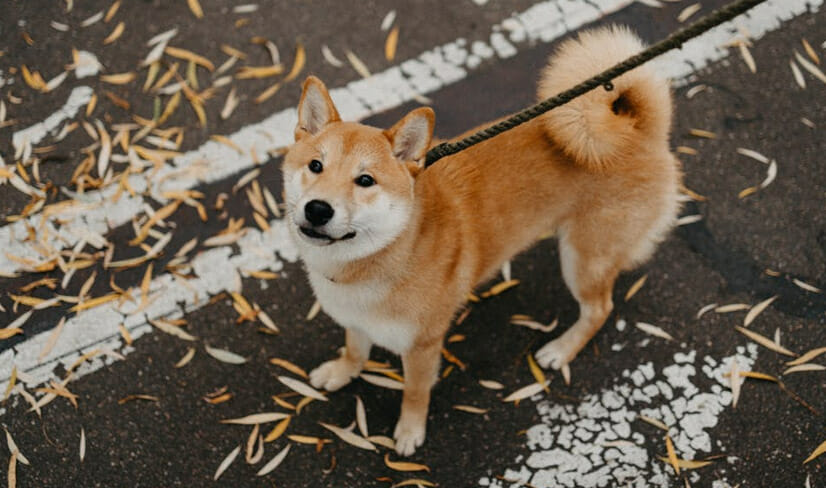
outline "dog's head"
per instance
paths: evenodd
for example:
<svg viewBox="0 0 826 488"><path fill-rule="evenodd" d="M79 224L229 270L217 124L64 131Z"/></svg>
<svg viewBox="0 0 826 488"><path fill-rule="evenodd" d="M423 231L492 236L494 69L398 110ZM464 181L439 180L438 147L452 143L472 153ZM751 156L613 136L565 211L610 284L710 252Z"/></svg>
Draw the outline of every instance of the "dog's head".
<svg viewBox="0 0 826 488"><path fill-rule="evenodd" d="M419 167L414 163L423 157L430 144L434 122L434 114L430 108L419 108L409 113L390 129L383 130L353 122L343 122L324 84L314 76L305 81L298 109L298 123L295 130L295 143L286 154L283 165L284 185L289 226L300 248L310 252L318 252L348 260L361 258L379 251L395 240L406 226L413 210L414 182Z"/></svg>

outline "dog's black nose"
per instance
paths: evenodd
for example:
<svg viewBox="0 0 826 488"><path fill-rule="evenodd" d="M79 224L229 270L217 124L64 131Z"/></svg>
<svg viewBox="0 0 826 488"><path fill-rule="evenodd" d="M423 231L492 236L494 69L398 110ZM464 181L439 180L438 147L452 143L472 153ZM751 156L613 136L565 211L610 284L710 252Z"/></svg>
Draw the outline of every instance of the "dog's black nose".
<svg viewBox="0 0 826 488"><path fill-rule="evenodd" d="M325 224L334 216L334 210L327 202L319 200L312 200L305 205L305 215L308 221L315 226L320 226Z"/></svg>

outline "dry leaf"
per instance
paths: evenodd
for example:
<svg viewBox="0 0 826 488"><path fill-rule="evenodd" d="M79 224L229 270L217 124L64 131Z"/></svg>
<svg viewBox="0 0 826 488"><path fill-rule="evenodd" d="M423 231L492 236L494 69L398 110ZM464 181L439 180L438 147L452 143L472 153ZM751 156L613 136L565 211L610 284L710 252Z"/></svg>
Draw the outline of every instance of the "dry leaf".
<svg viewBox="0 0 826 488"><path fill-rule="evenodd" d="M366 65L350 50L346 50L345 54L352 67L355 69L358 74L364 78L368 78L372 75Z"/></svg>
<svg viewBox="0 0 826 488"><path fill-rule="evenodd" d="M313 319L314 319L321 310L321 305L320 303L317 299L312 306L306 317L307 322Z"/></svg>
<svg viewBox="0 0 826 488"><path fill-rule="evenodd" d="M286 430L290 422L292 417L288 415L276 425L264 439L264 442L271 442L279 438Z"/></svg>
<svg viewBox="0 0 826 488"><path fill-rule="evenodd" d="M756 73L757 69L756 64L752 55L746 43L740 42L738 46L741 56L749 69L752 73Z"/></svg>
<svg viewBox="0 0 826 488"><path fill-rule="evenodd" d="M391 9L385 16L382 21L381 26L381 31L386 31L392 26L394 21L396 17L396 11Z"/></svg>
<svg viewBox="0 0 826 488"><path fill-rule="evenodd" d="M395 442L393 439L386 436L377 435L373 435L368 438L368 440L375 444L392 450L395 449Z"/></svg>
<svg viewBox="0 0 826 488"><path fill-rule="evenodd" d="M216 471L214 475L213 480L217 480L235 460L241 450L241 446L239 445L229 453L221 463Z"/></svg>
<svg viewBox="0 0 826 488"><path fill-rule="evenodd" d="M826 75L814 64L803 57L795 50L795 59L800 63L803 68L810 72L811 74L824 83L826 83Z"/></svg>
<svg viewBox="0 0 826 488"><path fill-rule="evenodd" d="M517 390L502 400L505 402L519 401L537 394L546 389L551 380L547 380L543 383L533 383Z"/></svg>
<svg viewBox="0 0 826 488"><path fill-rule="evenodd" d="M17 457L18 461L25 465L30 465L30 463L26 457L22 453L17 446L8 430L4 428L6 435L7 444L8 448L11 453L17 453Z"/></svg>
<svg viewBox="0 0 826 488"><path fill-rule="evenodd" d="M295 58L293 65L290 71L286 77L285 76L284 82L288 82L296 78L302 70L306 61L306 54L303 45L299 42L296 47Z"/></svg>
<svg viewBox="0 0 826 488"><path fill-rule="evenodd" d="M743 326L747 328L760 313L761 313L779 297L776 295L759 303L750 309L746 316L745 315Z"/></svg>
<svg viewBox="0 0 826 488"><path fill-rule="evenodd" d="M220 115L223 121L224 120L228 119L238 105L240 100L236 95L236 89L237 88L233 87L228 94L224 105L221 111Z"/></svg>
<svg viewBox="0 0 826 488"><path fill-rule="evenodd" d="M110 34L104 39L103 44L106 45L110 44L116 41L122 34L125 28L125 23L120 21Z"/></svg>
<svg viewBox="0 0 826 488"><path fill-rule="evenodd" d="M778 353L790 356L795 356L794 353L767 338L748 329L737 326L735 328L755 342Z"/></svg>
<svg viewBox="0 0 826 488"><path fill-rule="evenodd" d="M399 390L404 390L404 383L398 381L384 376L375 375L373 374L363 373L358 376L364 380L376 386L390 389Z"/></svg>
<svg viewBox="0 0 826 488"><path fill-rule="evenodd" d="M79 451L79 456L81 463L84 460L86 451L86 443L85 432L83 428L81 428L80 438Z"/></svg>
<svg viewBox="0 0 826 488"><path fill-rule="evenodd" d="M316 400L324 401L328 401L327 397L317 390L303 382L286 376L278 376L278 380L283 384L294 391L304 396L312 398Z"/></svg>
<svg viewBox="0 0 826 488"><path fill-rule="evenodd" d="M326 44L321 47L322 54L325 60L330 64L335 67L341 67L345 64L342 61L335 57L329 48Z"/></svg>
<svg viewBox="0 0 826 488"><path fill-rule="evenodd" d="M121 2L121 0L116 0L116 1L112 3L112 4L107 11L104 18L104 22L107 23L112 19L117 12L120 6Z"/></svg>
<svg viewBox="0 0 826 488"><path fill-rule="evenodd" d="M821 289L796 278L793 278L793 283L799 287L807 291L814 293L822 293Z"/></svg>
<svg viewBox="0 0 826 488"><path fill-rule="evenodd" d="M318 445L319 443L323 443L321 444L332 442L332 441L328 439L324 439L317 437L313 436L297 435L288 435L287 437L295 442L302 444Z"/></svg>
<svg viewBox="0 0 826 488"><path fill-rule="evenodd" d="M715 133L707 130L693 128L689 130L690 135L695 137L702 138L714 139L718 136Z"/></svg>
<svg viewBox="0 0 826 488"><path fill-rule="evenodd" d="M782 374L784 375L801 372L805 372L822 371L826 370L826 366L810 363L806 363L795 366L793 366L785 370Z"/></svg>
<svg viewBox="0 0 826 488"><path fill-rule="evenodd" d="M794 60L789 60L789 64L793 74L795 81L800 88L805 89L807 85L804 77L801 71L795 63Z"/></svg>
<svg viewBox="0 0 826 488"><path fill-rule="evenodd" d="M478 380L479 384L485 388L493 390L499 390L504 389L504 385L496 381L488 380Z"/></svg>
<svg viewBox="0 0 826 488"><path fill-rule="evenodd" d="M744 377L762 380L774 382L778 382L778 379L776 377L763 373L752 371L738 371L739 376Z"/></svg>
<svg viewBox="0 0 826 488"><path fill-rule="evenodd" d="M455 405L451 408L461 411L474 414L481 414L479 415L486 414L490 409L483 409L478 407L467 405Z"/></svg>
<svg viewBox="0 0 826 488"><path fill-rule="evenodd" d="M198 0L187 0L188 5L191 11L195 16L195 17L199 19L203 18L203 11L201 6Z"/></svg>
<svg viewBox="0 0 826 488"><path fill-rule="evenodd" d="M306 379L310 378L309 377L305 370L291 362L284 359L276 358L271 358L270 363L281 367L289 371Z"/></svg>
<svg viewBox="0 0 826 488"><path fill-rule="evenodd" d="M189 341L194 341L198 339L191 335L178 326L173 325L170 323L161 319L155 320L149 319L149 323L165 333L172 335L181 339Z"/></svg>
<svg viewBox="0 0 826 488"><path fill-rule="evenodd" d="M689 215L678 218L675 225L680 226L689 225L701 221L703 218L703 216L699 214Z"/></svg>
<svg viewBox="0 0 826 488"><path fill-rule="evenodd" d="M550 324L546 325L540 323L534 320L529 317L523 316L518 316L516 315L511 317L510 323L516 325L524 326L531 329L540 331L546 333L553 331L558 325L558 319L554 319Z"/></svg>
<svg viewBox="0 0 826 488"><path fill-rule="evenodd" d="M816 52L808 41L805 38L800 40L807 54L816 64L820 64L820 59Z"/></svg>
<svg viewBox="0 0 826 488"><path fill-rule="evenodd" d="M742 303L735 303L733 304L729 304L716 307L714 310L717 313L728 313L745 310L748 310L752 307L748 304Z"/></svg>
<svg viewBox="0 0 826 488"><path fill-rule="evenodd" d="M164 50L165 53L177 58L193 62L204 67L210 71L214 71L214 64L204 57L184 49L167 46Z"/></svg>
<svg viewBox="0 0 826 488"><path fill-rule="evenodd" d="M17 455L16 451L12 453L9 461L8 474L7 472L8 488L16 488L16 471Z"/></svg>
<svg viewBox="0 0 826 488"><path fill-rule="evenodd" d="M359 448L372 451L376 451L375 446L366 439L360 436L355 434L349 430L333 425L320 422L318 423L326 429L332 432L343 441L349 444Z"/></svg>
<svg viewBox="0 0 826 488"><path fill-rule="evenodd" d="M263 102L267 100L280 90L281 86L282 86L282 82L277 82L272 85L265 90L261 93L254 99L254 103L258 104Z"/></svg>
<svg viewBox="0 0 826 488"><path fill-rule="evenodd" d="M215 348L205 345L205 349L208 354L214 358L222 362L229 364L238 365L246 363L248 359L233 352L221 349Z"/></svg>
<svg viewBox="0 0 826 488"><path fill-rule="evenodd" d="M741 388L742 383L744 381L740 375L739 365L735 357L731 363L729 375L730 384L732 395L732 407L736 408L739 399Z"/></svg>
<svg viewBox="0 0 826 488"><path fill-rule="evenodd" d="M194 347L190 347L187 352L174 366L176 368L181 368L187 365L191 361L195 354L196 350Z"/></svg>
<svg viewBox="0 0 826 488"><path fill-rule="evenodd" d="M790 366L794 366L802 364L810 361L816 357L826 352L826 347L822 347L814 349L807 352L798 358L792 361L785 363Z"/></svg>
<svg viewBox="0 0 826 488"><path fill-rule="evenodd" d="M642 415L639 415L638 418L643 421L652 425L668 433L669 428L661 421L653 418Z"/></svg>
<svg viewBox="0 0 826 488"><path fill-rule="evenodd" d="M545 385L544 389L546 393L549 393L550 391L547 385L549 383L546 379L544 373L534 359L532 354L528 352L527 356L527 360L529 368L537 383Z"/></svg>
<svg viewBox="0 0 826 488"><path fill-rule="evenodd" d="M637 322L635 325L637 328L648 334L668 340L673 340L673 337L660 327L645 323L641 322Z"/></svg>
<svg viewBox="0 0 826 488"><path fill-rule="evenodd" d="M702 7L702 3L696 3L686 7L678 14L677 19L680 23L684 22L693 15L699 11Z"/></svg>
<svg viewBox="0 0 826 488"><path fill-rule="evenodd" d="M264 476L268 474L278 467L284 459L288 453L290 449L290 445L289 444L277 454L256 473L257 476Z"/></svg>
<svg viewBox="0 0 826 488"><path fill-rule="evenodd" d="M826 452L826 441L825 441L819 445L810 455L806 460L804 460L803 464L806 464Z"/></svg>
<svg viewBox="0 0 826 488"><path fill-rule="evenodd" d="M430 468L425 465L417 463L410 462L392 461L389 458L390 454L386 452L384 459L386 465L391 469L398 471L402 471L406 472L413 471L425 471L430 472Z"/></svg>
<svg viewBox="0 0 826 488"><path fill-rule="evenodd" d="M481 294L481 298L486 298L498 295L509 289L510 289L518 285L521 281L514 279L511 280L500 282Z"/></svg>
<svg viewBox="0 0 826 488"><path fill-rule="evenodd" d="M627 303L642 287L645 283L647 279L647 274L645 274L634 283L629 289L626 294L624 299Z"/></svg>
<svg viewBox="0 0 826 488"><path fill-rule="evenodd" d="M758 152L750 149L744 148L737 148L736 152L742 155L749 157L758 161L762 163L767 164L771 161L769 158Z"/></svg>
<svg viewBox="0 0 826 488"><path fill-rule="evenodd" d="M220 420L220 422L225 424L246 425L252 425L273 422L282 420L291 416L290 415L282 412L268 412L264 413L260 413L248 415L244 417Z"/></svg>
<svg viewBox="0 0 826 488"><path fill-rule="evenodd" d="M767 170L767 175L763 182L760 183L759 187L762 189L768 187L775 179L777 175L777 164L775 160L771 161Z"/></svg>
<svg viewBox="0 0 826 488"><path fill-rule="evenodd" d="M359 396L356 396L356 421L359 431L365 438L369 437L367 421L366 415L366 411L363 403Z"/></svg>
<svg viewBox="0 0 826 488"><path fill-rule="evenodd" d="M395 57L397 47L399 31L399 27L397 26L391 30L386 39L385 46L385 56L387 61L392 61Z"/></svg>
<svg viewBox="0 0 826 488"><path fill-rule="evenodd" d="M132 394L118 400L118 404L121 405L131 401L137 400L141 400L153 402L158 402L159 398L155 396L144 394Z"/></svg>
<svg viewBox="0 0 826 488"><path fill-rule="evenodd" d="M420 479L409 479L392 485L390 488L399 488L409 486L415 486L419 487L422 486L429 487L433 487L438 486L432 482L426 480Z"/></svg>
<svg viewBox="0 0 826 488"><path fill-rule="evenodd" d="M126 84L134 80L136 76L134 72L128 72L124 73L115 74L107 75L101 75L100 80L104 82L117 85L121 85Z"/></svg>
<svg viewBox="0 0 826 488"><path fill-rule="evenodd" d="M675 471L678 476L680 473L680 467L677 461L677 457L674 448L673 443L670 436L666 435L666 446L668 458L669 462Z"/></svg>

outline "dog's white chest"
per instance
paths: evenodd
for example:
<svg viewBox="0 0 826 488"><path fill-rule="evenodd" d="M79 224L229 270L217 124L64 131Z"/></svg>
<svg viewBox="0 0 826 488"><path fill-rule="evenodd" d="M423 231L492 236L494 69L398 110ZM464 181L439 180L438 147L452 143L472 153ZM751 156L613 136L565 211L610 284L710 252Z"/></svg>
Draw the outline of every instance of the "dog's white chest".
<svg viewBox="0 0 826 488"><path fill-rule="evenodd" d="M373 343L398 354L403 354L409 349L413 341L416 329L413 325L394 317L389 317L383 312L383 301L387 299L388 291L386 287L374 283L342 284L336 283L313 271L309 271L310 282L324 311L343 327L357 329L367 335Z"/></svg>

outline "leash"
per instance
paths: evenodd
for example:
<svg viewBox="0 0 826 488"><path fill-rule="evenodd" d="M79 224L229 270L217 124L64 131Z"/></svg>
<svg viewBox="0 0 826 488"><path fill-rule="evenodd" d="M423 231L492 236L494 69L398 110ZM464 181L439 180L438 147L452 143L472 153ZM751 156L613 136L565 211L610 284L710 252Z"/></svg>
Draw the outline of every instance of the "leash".
<svg viewBox="0 0 826 488"><path fill-rule="evenodd" d="M441 143L428 151L425 158L425 169L445 156L452 155L513 128L592 90L603 85L608 92L614 88L610 81L621 75L672 49L680 47L686 42L766 1L767 0L737 0L676 31L658 43L570 89L519 112L508 118L458 141Z"/></svg>

